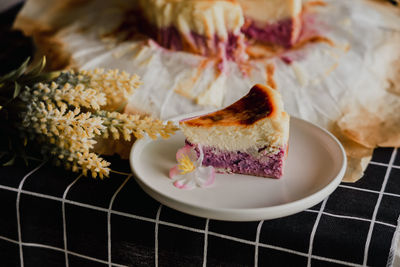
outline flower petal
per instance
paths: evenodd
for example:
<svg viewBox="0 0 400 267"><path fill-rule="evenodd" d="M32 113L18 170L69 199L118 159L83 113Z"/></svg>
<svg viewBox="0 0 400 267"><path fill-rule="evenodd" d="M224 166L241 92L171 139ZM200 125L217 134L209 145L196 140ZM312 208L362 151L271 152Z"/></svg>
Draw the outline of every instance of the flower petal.
<svg viewBox="0 0 400 267"><path fill-rule="evenodd" d="M176 160L179 162L183 156L191 154L190 153L190 151L192 148L193 147L187 144L186 145L178 150L176 154Z"/></svg>
<svg viewBox="0 0 400 267"><path fill-rule="evenodd" d="M197 159L197 162L196 163L198 167L201 167L202 166L203 158L204 160L204 155L203 151L202 146L198 144L197 147L199 151L199 155Z"/></svg>
<svg viewBox="0 0 400 267"><path fill-rule="evenodd" d="M188 154L189 159L194 163L196 164L197 160L198 162L198 157L196 152L193 146L190 146L191 149L190 150Z"/></svg>
<svg viewBox="0 0 400 267"><path fill-rule="evenodd" d="M172 179L177 175L181 174L180 173L180 172L177 165L176 165L170 169L169 173L169 177Z"/></svg>
<svg viewBox="0 0 400 267"><path fill-rule="evenodd" d="M198 156L193 146L186 144L186 145L177 151L176 156L176 160L179 162L182 158L184 156L188 156L191 161L195 163L196 162L198 161Z"/></svg>
<svg viewBox="0 0 400 267"><path fill-rule="evenodd" d="M194 183L193 179L187 178L183 178L185 179L180 179L175 181L173 184L176 187L180 189L193 189L195 186L195 181Z"/></svg>
<svg viewBox="0 0 400 267"><path fill-rule="evenodd" d="M195 187L206 187L212 184L215 180L215 170L212 166L206 167L202 167L203 152L201 146L198 146L199 152L199 156L195 149L195 147L187 144L176 152L176 157L179 164L170 169L169 176L171 179L175 179L173 185L178 188L183 189L191 189Z"/></svg>
<svg viewBox="0 0 400 267"><path fill-rule="evenodd" d="M209 186L214 183L215 179L215 169L211 166L207 166L209 167L198 167L195 174L196 176L196 183L201 187L205 187Z"/></svg>

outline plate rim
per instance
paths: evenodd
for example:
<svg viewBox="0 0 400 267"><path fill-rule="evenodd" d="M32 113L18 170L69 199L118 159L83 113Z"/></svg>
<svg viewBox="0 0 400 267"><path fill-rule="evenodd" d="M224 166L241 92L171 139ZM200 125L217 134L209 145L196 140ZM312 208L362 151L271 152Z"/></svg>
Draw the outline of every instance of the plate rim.
<svg viewBox="0 0 400 267"><path fill-rule="evenodd" d="M330 195L339 185L345 173L347 166L347 159L345 151L339 140L331 133L327 130L315 124L291 115L290 119L295 120L299 122L318 129L331 138L340 150L342 159L340 170L336 175L326 186L314 193L297 200L286 203L268 207L254 208L219 208L200 206L202 205L190 204L176 199L167 194L153 189L141 178L135 167L134 156L135 152L149 143L156 141L147 136L135 142L132 146L129 159L130 166L134 174L134 178L142 189L148 194L162 204L182 212L205 218L228 221L253 221L274 219L294 214L305 210L317 204ZM198 116L207 113L203 112L196 112L178 116L170 119L171 121L176 122L183 119ZM299 209L299 205L308 207Z"/></svg>

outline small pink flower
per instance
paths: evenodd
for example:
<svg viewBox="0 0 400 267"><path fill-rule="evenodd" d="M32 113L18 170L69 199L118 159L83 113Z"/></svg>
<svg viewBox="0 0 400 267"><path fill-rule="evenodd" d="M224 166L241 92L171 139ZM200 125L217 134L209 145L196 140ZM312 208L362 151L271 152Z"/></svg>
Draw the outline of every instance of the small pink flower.
<svg viewBox="0 0 400 267"><path fill-rule="evenodd" d="M200 152L200 156L198 158L194 146L186 145L177 151L176 157L178 164L171 168L169 173L169 177L174 180L173 185L181 189L192 189L196 187L205 187L209 186L214 182L215 178L215 171L212 166L204 167L202 166L202 162L204 157L203 152L200 146L198 146Z"/></svg>

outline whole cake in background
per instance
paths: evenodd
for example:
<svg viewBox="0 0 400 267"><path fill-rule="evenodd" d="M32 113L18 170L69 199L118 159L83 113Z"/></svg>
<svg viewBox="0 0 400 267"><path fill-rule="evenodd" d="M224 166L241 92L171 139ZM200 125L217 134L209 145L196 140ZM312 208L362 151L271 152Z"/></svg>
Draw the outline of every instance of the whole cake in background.
<svg viewBox="0 0 400 267"><path fill-rule="evenodd" d="M198 154L203 156L202 165L207 166L213 166L219 172L235 173L275 178L279 178L283 175L284 163L288 149L289 127L289 115L284 111L280 93L276 90L264 85L258 84L253 86L247 95L231 105L221 110L201 116L181 121L180 126L186 138L186 143L194 147Z"/></svg>
<svg viewBox="0 0 400 267"><path fill-rule="evenodd" d="M246 48L247 41L258 41L273 45L277 45L287 48L292 46L299 36L301 28L301 15L302 4L300 0L201 0L139 0L139 7L144 20L142 31L151 36L160 45L166 48L179 51L184 51L207 56L216 56L227 59L242 61L247 59Z"/></svg>
<svg viewBox="0 0 400 267"><path fill-rule="evenodd" d="M181 50L203 55L208 56L220 56L232 59L236 59L242 56L244 52L244 39L240 30L244 23L244 19L241 7L237 2L224 0L220 1L168 0L141 0L139 3L142 13L147 24L144 28L144 32L151 35L160 45L169 49L181 51Z"/></svg>

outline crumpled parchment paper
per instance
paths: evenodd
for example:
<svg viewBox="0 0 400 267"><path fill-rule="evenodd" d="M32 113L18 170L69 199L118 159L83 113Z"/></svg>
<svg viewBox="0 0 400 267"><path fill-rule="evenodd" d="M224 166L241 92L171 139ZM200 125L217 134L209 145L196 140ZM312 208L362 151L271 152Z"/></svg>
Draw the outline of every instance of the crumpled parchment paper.
<svg viewBox="0 0 400 267"><path fill-rule="evenodd" d="M344 181L352 182L361 178L364 170L370 160L374 148L378 146L400 146L400 10L379 1L355 0L325 0L326 5L317 5L309 9L311 18L307 27L313 28L333 43L321 42L311 43L278 56L252 59L241 65L229 61L225 73L217 70L218 60L182 52L168 51L159 47L156 43L140 35L127 36L135 23L140 23L130 11L135 5L135 1L110 1L76 0L55 1L45 0L28 0L15 22L15 27L34 37L39 54L46 54L53 69L67 68L92 69L97 67L116 68L140 75L144 84L130 99L125 111L148 113L163 119L169 119L175 116L196 111L209 111L228 105L247 93L254 83L275 83L282 94L286 109L290 115L308 120L333 132L344 145L348 158L348 167ZM292 64L284 63L282 56L292 59ZM252 46L253 52L264 53ZM271 68L274 73L271 78Z"/></svg>

